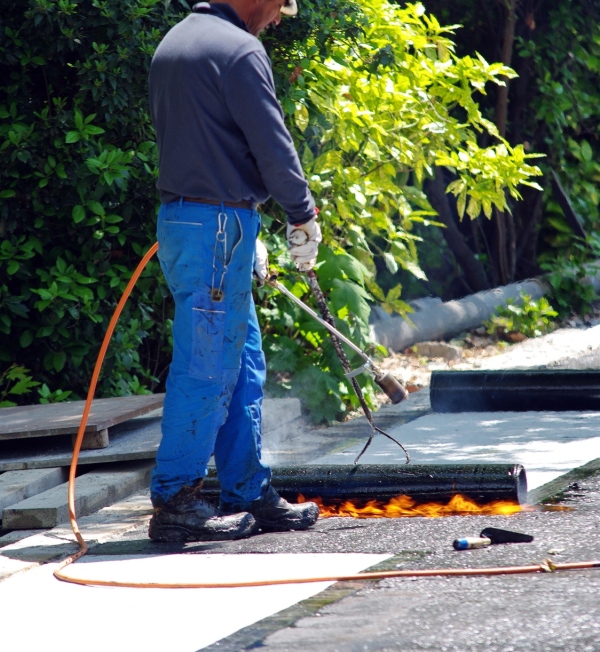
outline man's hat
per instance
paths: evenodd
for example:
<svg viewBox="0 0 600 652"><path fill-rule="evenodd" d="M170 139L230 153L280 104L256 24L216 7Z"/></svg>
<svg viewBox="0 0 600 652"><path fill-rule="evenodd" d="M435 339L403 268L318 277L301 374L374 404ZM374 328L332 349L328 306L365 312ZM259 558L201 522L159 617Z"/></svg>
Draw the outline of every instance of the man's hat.
<svg viewBox="0 0 600 652"><path fill-rule="evenodd" d="M294 16L298 13L298 9L296 0L286 0L283 7L281 9L281 14L288 16Z"/></svg>

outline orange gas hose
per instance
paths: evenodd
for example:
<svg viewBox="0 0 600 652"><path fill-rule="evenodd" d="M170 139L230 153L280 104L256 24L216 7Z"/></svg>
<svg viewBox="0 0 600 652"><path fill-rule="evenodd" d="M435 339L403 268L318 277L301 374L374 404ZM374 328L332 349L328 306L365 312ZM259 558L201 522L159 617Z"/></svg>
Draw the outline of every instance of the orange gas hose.
<svg viewBox="0 0 600 652"><path fill-rule="evenodd" d="M404 577L469 576L519 574L555 571L600 568L600 561L592 561L556 564L547 559L537 565L504 567L414 570L385 571L345 575L337 575L317 577L264 580L240 582L206 583L171 583L133 582L80 578L66 575L61 571L85 555L89 549L81 534L76 520L75 493L76 472L79 455L93 399L103 362L116 325L123 309L138 279L146 265L159 248L156 242L143 257L127 285L111 319L100 349L91 380L81 421L75 443L70 468L68 490L68 508L71 527L80 547L78 551L61 562L53 573L58 580L80 585L131 588L159 588L163 589L186 588L235 588L274 585L340 581L373 580Z"/></svg>

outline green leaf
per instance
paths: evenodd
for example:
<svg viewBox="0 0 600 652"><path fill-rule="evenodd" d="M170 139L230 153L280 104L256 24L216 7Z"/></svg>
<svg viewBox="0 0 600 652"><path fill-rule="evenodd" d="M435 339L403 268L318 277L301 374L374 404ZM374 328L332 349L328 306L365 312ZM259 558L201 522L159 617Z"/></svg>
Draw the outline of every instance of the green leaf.
<svg viewBox="0 0 600 652"><path fill-rule="evenodd" d="M65 143L69 144L78 142L81 138L81 134L79 132L75 131L69 131L66 135L65 139Z"/></svg>
<svg viewBox="0 0 600 652"><path fill-rule="evenodd" d="M33 342L34 336L32 331L30 330L25 330L21 335L19 341L21 347L23 348L27 348Z"/></svg>
<svg viewBox="0 0 600 652"><path fill-rule="evenodd" d="M104 216L105 214L105 210L103 206L99 202L92 200L91 200L87 202L86 206L96 215L100 216Z"/></svg>
<svg viewBox="0 0 600 652"><path fill-rule="evenodd" d="M36 333L36 337L40 338L42 337L46 337L52 334L54 330L54 327L50 325L39 327Z"/></svg>
<svg viewBox="0 0 600 652"><path fill-rule="evenodd" d="M61 372L65 365L67 357L65 352L61 352L59 353L55 353L53 359L53 365L55 372Z"/></svg>
<svg viewBox="0 0 600 652"><path fill-rule="evenodd" d="M76 127L78 131L82 130L84 126L83 116L80 110L76 108L74 111L74 122Z"/></svg>
<svg viewBox="0 0 600 652"><path fill-rule="evenodd" d="M75 223L78 223L85 219L85 215L86 216L84 207L81 205L77 205L73 207L72 212L72 218Z"/></svg>
<svg viewBox="0 0 600 652"><path fill-rule="evenodd" d="M386 251L383 255L386 266L391 273L394 274L398 271L398 265L393 255Z"/></svg>
<svg viewBox="0 0 600 652"><path fill-rule="evenodd" d="M105 133L105 130L99 127L92 125L88 125L84 128L83 133L87 135L96 135L100 134Z"/></svg>
<svg viewBox="0 0 600 652"><path fill-rule="evenodd" d="M16 395L22 395L28 393L32 387L39 385L39 382L35 382L29 377L25 377L18 381L14 386L9 389L9 394Z"/></svg>
<svg viewBox="0 0 600 652"><path fill-rule="evenodd" d="M419 266L418 264L412 261L402 261L402 265L405 269L413 274L417 278L423 280L427 280L427 276Z"/></svg>
<svg viewBox="0 0 600 652"><path fill-rule="evenodd" d="M593 159L593 152L591 147L588 141L584 140L581 144L581 155L584 160L588 162Z"/></svg>
<svg viewBox="0 0 600 652"><path fill-rule="evenodd" d="M330 301L336 312L340 311L346 307L362 321L367 324L370 313L370 308L367 302L369 295L363 288L352 282L339 279L333 279Z"/></svg>

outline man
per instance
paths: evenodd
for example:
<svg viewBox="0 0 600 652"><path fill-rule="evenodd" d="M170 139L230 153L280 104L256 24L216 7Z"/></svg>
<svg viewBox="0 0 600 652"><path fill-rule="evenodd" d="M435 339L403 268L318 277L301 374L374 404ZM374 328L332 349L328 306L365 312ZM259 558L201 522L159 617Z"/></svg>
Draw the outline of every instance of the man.
<svg viewBox="0 0 600 652"><path fill-rule="evenodd" d="M226 0L218 3L197 3L190 15L169 31L157 49L150 70L150 107L158 141L160 209L158 217L159 260L176 304L173 328L173 357L166 385L161 441L151 484L151 496L155 510L149 526L149 538L162 541L237 539L261 531L280 531L309 528L318 518L318 507L313 503L290 505L270 486L271 470L261 462L261 408L266 368L251 290L253 272L263 280L267 274L266 250L257 241L261 221L255 206L273 195L288 215L287 233L291 256L299 269L308 270L315 264L321 233L315 218L315 206L275 95L270 62L257 36L270 24L278 25L281 14L295 15L296 0ZM202 499L200 488L213 452L222 489L218 510Z"/></svg>

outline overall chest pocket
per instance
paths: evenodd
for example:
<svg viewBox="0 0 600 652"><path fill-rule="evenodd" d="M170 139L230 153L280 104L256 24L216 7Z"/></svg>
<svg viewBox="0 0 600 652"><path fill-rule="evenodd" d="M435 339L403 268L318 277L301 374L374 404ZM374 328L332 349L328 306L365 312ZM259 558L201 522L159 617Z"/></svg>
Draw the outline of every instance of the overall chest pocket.
<svg viewBox="0 0 600 652"><path fill-rule="evenodd" d="M226 313L224 304L213 301L203 292L194 295L192 303L192 346L189 375L200 380L216 380L221 377L223 366L223 345L225 333L225 321Z"/></svg>

